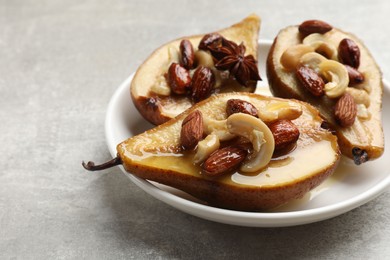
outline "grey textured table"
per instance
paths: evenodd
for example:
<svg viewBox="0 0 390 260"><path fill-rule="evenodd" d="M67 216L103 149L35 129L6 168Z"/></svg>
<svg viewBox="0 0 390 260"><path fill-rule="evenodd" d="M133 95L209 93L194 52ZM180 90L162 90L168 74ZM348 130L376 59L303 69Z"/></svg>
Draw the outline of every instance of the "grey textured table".
<svg viewBox="0 0 390 260"><path fill-rule="evenodd" d="M309 225L273 229L236 227L203 220L181 212L151 197L132 183L116 168L101 173L88 173L81 168L80 160L92 158L100 162L110 159L104 136L104 119L108 101L120 83L158 46L176 37L215 30L240 20L253 11L263 17L261 39L272 39L280 28L312 18L318 18L357 34L371 50L386 77L390 77L390 1L375 0L365 1L208 1L44 1L40 0L22 1L0 0L0 153L0 259L89 258L125 258L146 259L196 258L209 259L260 258L269 259L286 257L304 259L390 259L390 189L369 203L338 217Z"/></svg>

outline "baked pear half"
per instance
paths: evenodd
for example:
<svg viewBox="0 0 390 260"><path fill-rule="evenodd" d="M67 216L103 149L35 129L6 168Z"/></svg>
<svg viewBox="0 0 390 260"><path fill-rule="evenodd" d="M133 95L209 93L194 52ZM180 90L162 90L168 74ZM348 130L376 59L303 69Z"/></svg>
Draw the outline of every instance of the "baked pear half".
<svg viewBox="0 0 390 260"><path fill-rule="evenodd" d="M280 31L273 43L267 59L266 69L271 91L275 96L302 100L308 102L317 108L326 122L323 126L332 129L337 136L341 152L348 157L353 159L356 164L360 164L366 161L375 159L381 156L384 150L384 138L381 120L382 96L383 88L381 71L366 46L356 36L333 27L325 22L317 20L308 20L297 26L290 26Z"/></svg>
<svg viewBox="0 0 390 260"><path fill-rule="evenodd" d="M149 56L137 70L131 83L130 89L131 97L137 109L144 118L153 124L159 125L173 118L196 103L215 93L226 92L253 92L260 77L257 66L258 42L258 37L260 26L260 18L256 15L251 15L240 22L229 27L213 33L184 37L174 40L160 47Z"/></svg>
<svg viewBox="0 0 390 260"><path fill-rule="evenodd" d="M87 170L101 170L121 163L129 174L170 186L181 190L216 207L247 211L262 211L272 209L302 196L320 184L335 170L340 158L340 154L336 137L329 131L320 127L323 121L316 109L305 102L263 96L251 93L226 93L214 95L198 103L172 120L124 141L117 146L118 157L105 164L97 165L91 162L82 163Z"/></svg>

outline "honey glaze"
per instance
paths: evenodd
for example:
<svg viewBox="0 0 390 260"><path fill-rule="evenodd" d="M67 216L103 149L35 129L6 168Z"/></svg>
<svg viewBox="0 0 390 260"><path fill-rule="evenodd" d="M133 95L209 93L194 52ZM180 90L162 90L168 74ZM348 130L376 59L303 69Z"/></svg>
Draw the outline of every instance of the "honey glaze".
<svg viewBox="0 0 390 260"><path fill-rule="evenodd" d="M305 143L305 144L298 142L296 149L290 153L289 153L284 156L272 159L267 168L256 174L248 175L237 172L231 175L230 182L243 185L248 185L261 187L266 186L274 186L285 185L289 183L293 183L306 178L317 173L332 164L335 160L337 155L334 152L331 141L324 139L325 140L311 142L310 144Z"/></svg>

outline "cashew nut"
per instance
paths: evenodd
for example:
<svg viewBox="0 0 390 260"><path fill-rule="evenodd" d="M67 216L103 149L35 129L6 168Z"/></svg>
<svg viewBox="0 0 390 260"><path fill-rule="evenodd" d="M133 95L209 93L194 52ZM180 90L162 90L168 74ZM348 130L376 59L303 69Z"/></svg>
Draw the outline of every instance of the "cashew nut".
<svg viewBox="0 0 390 260"><path fill-rule="evenodd" d="M368 119L372 116L371 115L367 108L364 104L357 104L357 117L361 119Z"/></svg>
<svg viewBox="0 0 390 260"><path fill-rule="evenodd" d="M286 119L293 120L299 117L302 113L302 108L299 104L295 102L283 101L271 101L266 105L264 109L259 109L258 111L258 115L261 120L265 122L271 122L280 119Z"/></svg>
<svg viewBox="0 0 390 260"><path fill-rule="evenodd" d="M173 62L179 62L180 58L180 53L178 49L174 46L169 46L168 49L168 66Z"/></svg>
<svg viewBox="0 0 390 260"><path fill-rule="evenodd" d="M319 64L324 61L327 60L324 56L319 54L315 52L310 52L308 53L303 55L300 59L300 64L303 65L307 66L312 69L319 73Z"/></svg>
<svg viewBox="0 0 390 260"><path fill-rule="evenodd" d="M320 72L328 81L325 85L324 91L327 96L331 98L336 98L342 95L346 90L348 86L349 82L349 78L347 70L344 65L336 61L330 60L325 60L319 64L319 68Z"/></svg>
<svg viewBox="0 0 390 260"><path fill-rule="evenodd" d="M270 161L272 157L275 147L274 140L272 133L266 124L260 119L254 117L250 115L242 113L231 114L227 119L227 127L230 133L237 135L242 136L248 139L252 142L253 151L247 158L243 163L239 169L243 172L255 172L260 170L266 166Z"/></svg>
<svg viewBox="0 0 390 260"><path fill-rule="evenodd" d="M213 119L203 114L204 130L205 133L209 135L212 134L217 136L220 141L230 140L231 139L235 137L235 135L230 133L228 130L227 125L227 120L219 120Z"/></svg>
<svg viewBox="0 0 390 260"><path fill-rule="evenodd" d="M350 94L354 99L354 101L358 104L362 104L366 107L369 107L370 105L370 99L369 95L365 90L361 89L353 88L354 87L350 87L346 89L346 92Z"/></svg>
<svg viewBox="0 0 390 260"><path fill-rule="evenodd" d="M161 76L158 76L154 85L152 85L151 90L153 92L159 95L165 96L169 96L171 92L171 90L167 83L167 82L164 76L160 75Z"/></svg>
<svg viewBox="0 0 390 260"><path fill-rule="evenodd" d="M327 41L326 34L325 34L314 33L309 35L303 39L303 44L305 44L311 46L315 49L315 51L321 54L323 54L328 58L333 60L337 60L338 52L334 45L331 44Z"/></svg>
<svg viewBox="0 0 390 260"><path fill-rule="evenodd" d="M194 157L194 161L195 163L199 163L203 161L213 152L219 148L220 144L219 140L217 136L213 134L210 134L204 139L202 141L198 142L197 149L196 153Z"/></svg>
<svg viewBox="0 0 390 260"><path fill-rule="evenodd" d="M203 66L211 68L214 67L214 62L212 57L208 52L201 50L199 50L195 52L195 59L197 62L198 66Z"/></svg>
<svg viewBox="0 0 390 260"><path fill-rule="evenodd" d="M315 49L311 46L303 44L300 44L292 46L285 50L280 59L280 62L285 69L290 70L295 70L299 63L299 61L300 57L307 53L315 51L313 50Z"/></svg>

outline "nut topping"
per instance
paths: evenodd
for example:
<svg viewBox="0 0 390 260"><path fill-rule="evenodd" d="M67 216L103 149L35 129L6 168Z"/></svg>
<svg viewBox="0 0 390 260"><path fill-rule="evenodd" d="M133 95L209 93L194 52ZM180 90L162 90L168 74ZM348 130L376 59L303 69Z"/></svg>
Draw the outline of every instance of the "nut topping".
<svg viewBox="0 0 390 260"><path fill-rule="evenodd" d="M206 67L201 66L199 67L198 67L194 73L192 80L192 97L195 102L198 102L210 96L214 87L215 81L215 77L211 69Z"/></svg>
<svg viewBox="0 0 390 260"><path fill-rule="evenodd" d="M324 93L324 88L325 84L322 78L312 69L308 67L304 66L300 66L297 70L296 74L298 79L301 83L309 92L315 96L319 97L323 95Z"/></svg>
<svg viewBox="0 0 390 260"><path fill-rule="evenodd" d="M243 100L237 99L231 99L227 101L227 105L226 110L227 116L230 116L231 114L238 113L243 113L251 115L255 117L258 117L258 111L256 107L249 102Z"/></svg>
<svg viewBox="0 0 390 260"><path fill-rule="evenodd" d="M220 47L222 44L222 36L216 33L209 33L211 34L206 34L201 40L198 47L199 50L209 50L210 47Z"/></svg>
<svg viewBox="0 0 390 260"><path fill-rule="evenodd" d="M361 73L356 69L348 65L345 65L346 69L347 69L349 78L349 82L352 84L359 84L363 82L364 80L364 75Z"/></svg>
<svg viewBox="0 0 390 260"><path fill-rule="evenodd" d="M193 149L203 137L203 120L201 112L198 110L196 110L190 114L183 120L182 125L180 136L180 140L181 146L185 149Z"/></svg>
<svg viewBox="0 0 390 260"><path fill-rule="evenodd" d="M246 158L248 151L239 146L228 146L223 148L222 148L215 151L207 158L202 167L202 172L207 175L212 176L219 176L225 173L230 172L236 169L242 162Z"/></svg>
<svg viewBox="0 0 390 260"><path fill-rule="evenodd" d="M345 93L337 102L334 109L334 113L336 121L343 127L348 127L353 125L357 114L357 107L353 97L348 93Z"/></svg>
<svg viewBox="0 0 390 260"><path fill-rule="evenodd" d="M299 130L296 125L289 120L279 120L270 124L269 127L273 135L275 142L275 150L281 150L287 148L296 143L299 138L300 134Z"/></svg>
<svg viewBox="0 0 390 260"><path fill-rule="evenodd" d="M189 70L193 68L194 66L195 60L195 56L193 47L190 41L186 39L185 39L181 41L180 46L181 57L180 62L181 60L180 64L184 67Z"/></svg>
<svg viewBox="0 0 390 260"><path fill-rule="evenodd" d="M313 33L318 33L323 34L333 29L333 27L327 23L323 21L317 20L307 20L300 24L298 30L299 28L299 32L304 36L306 36Z"/></svg>
<svg viewBox="0 0 390 260"><path fill-rule="evenodd" d="M189 71L178 63L172 63L169 68L168 71L167 76L167 80L168 84L173 92L177 94L185 94L188 88L189 89L191 85L191 79Z"/></svg>
<svg viewBox="0 0 390 260"><path fill-rule="evenodd" d="M346 38L340 42L338 49L339 57L339 58L342 63L350 66L354 68L358 68L360 64L360 50L358 46L353 40Z"/></svg>

